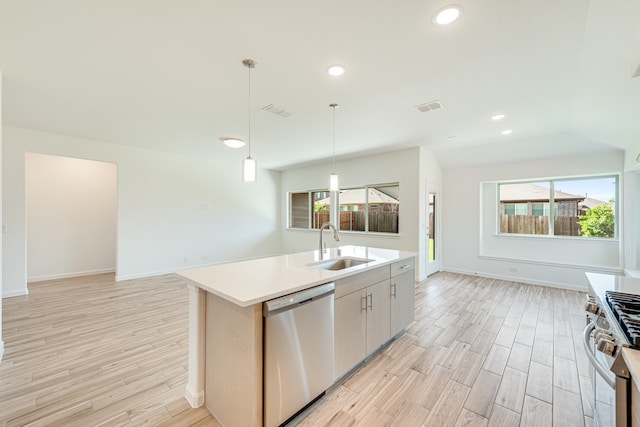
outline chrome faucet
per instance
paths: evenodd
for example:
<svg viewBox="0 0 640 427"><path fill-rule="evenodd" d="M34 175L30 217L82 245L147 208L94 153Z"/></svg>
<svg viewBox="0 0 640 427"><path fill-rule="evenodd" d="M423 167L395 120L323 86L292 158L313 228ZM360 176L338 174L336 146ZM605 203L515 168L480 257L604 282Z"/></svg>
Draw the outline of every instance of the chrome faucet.
<svg viewBox="0 0 640 427"><path fill-rule="evenodd" d="M323 248L323 230L326 228L331 228L333 231L333 236L336 242L340 241L339 237L338 232L334 225L329 222L326 222L321 225L319 232L320 231L319 249L319 253L322 259L322 255L327 251Z"/></svg>

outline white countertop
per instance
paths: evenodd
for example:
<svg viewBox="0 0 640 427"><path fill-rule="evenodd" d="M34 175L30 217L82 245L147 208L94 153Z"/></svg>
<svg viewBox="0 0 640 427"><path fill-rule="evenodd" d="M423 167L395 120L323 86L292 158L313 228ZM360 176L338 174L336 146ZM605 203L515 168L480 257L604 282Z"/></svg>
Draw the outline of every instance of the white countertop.
<svg viewBox="0 0 640 427"><path fill-rule="evenodd" d="M592 292L603 301L606 291L613 291L640 295L640 279L627 276L619 276L607 274L593 273L586 273L587 278Z"/></svg>
<svg viewBox="0 0 640 427"><path fill-rule="evenodd" d="M357 246L344 246L339 248L330 248L321 259L318 250L229 263L180 271L179 275L190 280L203 289L242 307L246 307L314 286L329 282L397 261L414 257L416 252ZM371 259L371 262L336 271L326 270L307 265L320 261L344 256Z"/></svg>

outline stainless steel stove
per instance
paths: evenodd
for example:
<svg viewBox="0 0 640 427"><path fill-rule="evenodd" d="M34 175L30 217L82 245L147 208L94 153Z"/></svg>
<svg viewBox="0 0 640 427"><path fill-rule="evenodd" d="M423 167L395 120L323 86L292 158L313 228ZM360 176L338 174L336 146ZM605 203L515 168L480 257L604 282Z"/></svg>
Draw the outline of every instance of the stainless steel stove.
<svg viewBox="0 0 640 427"><path fill-rule="evenodd" d="M611 291L605 291L605 297L606 303L611 310L613 317L620 327L623 334L626 339L627 346L638 349L640 349L640 295Z"/></svg>
<svg viewBox="0 0 640 427"><path fill-rule="evenodd" d="M609 290L592 296L588 296L585 306L587 313L587 325L584 332L584 345L588 359L593 367L592 380L594 395L593 405L594 409L594 420L597 426L604 427L625 427L631 425L630 402L631 383L628 369L622 356L622 348L627 347L640 349L640 295Z"/></svg>

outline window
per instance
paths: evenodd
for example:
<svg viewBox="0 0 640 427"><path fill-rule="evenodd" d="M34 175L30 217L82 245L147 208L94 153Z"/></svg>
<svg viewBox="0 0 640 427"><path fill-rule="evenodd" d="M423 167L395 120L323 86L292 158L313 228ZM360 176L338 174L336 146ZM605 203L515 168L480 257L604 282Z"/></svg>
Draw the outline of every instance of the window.
<svg viewBox="0 0 640 427"><path fill-rule="evenodd" d="M338 195L339 209L339 230L346 231L388 233L398 233L399 217L399 184L386 184L384 185L373 185L341 190ZM290 193L289 202L289 228L299 228L308 229L319 228L321 224L330 220L330 192L323 190Z"/></svg>
<svg viewBox="0 0 640 427"><path fill-rule="evenodd" d="M289 228L309 228L309 216L310 208L309 193L305 192L306 193L291 193L290 198L290 213L289 217L290 219Z"/></svg>
<svg viewBox="0 0 640 427"><path fill-rule="evenodd" d="M504 206L504 211L505 215L527 215L527 209L528 207L526 203L505 203Z"/></svg>
<svg viewBox="0 0 640 427"><path fill-rule="evenodd" d="M289 206L289 228L299 228L306 229L313 228L317 229L325 222L329 221L330 203L330 193L327 191L308 191L300 192L290 193Z"/></svg>
<svg viewBox="0 0 640 427"><path fill-rule="evenodd" d="M615 216L618 185L618 176L604 176L602 177L572 178L561 178L550 180L499 184L499 232L503 234L525 234L605 238L612 238L616 237L617 221ZM549 207L553 205L553 213Z"/></svg>
<svg viewBox="0 0 640 427"><path fill-rule="evenodd" d="M314 207L311 227L315 229L319 229L323 223L330 221L330 191L313 191L311 195L313 202Z"/></svg>

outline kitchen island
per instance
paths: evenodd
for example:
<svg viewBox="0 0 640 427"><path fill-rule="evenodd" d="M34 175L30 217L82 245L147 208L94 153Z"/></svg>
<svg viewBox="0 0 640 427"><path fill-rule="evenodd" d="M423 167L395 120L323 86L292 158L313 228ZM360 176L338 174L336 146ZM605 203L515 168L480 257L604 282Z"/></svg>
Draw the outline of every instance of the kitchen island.
<svg viewBox="0 0 640 427"><path fill-rule="evenodd" d="M404 328L413 320L414 252L355 246L328 249L324 254L314 251L270 257L186 270L178 274L190 281L189 348L189 368L186 398L193 407L205 405L221 424L229 426L263 426L263 330L262 303L266 301L329 282L336 282L336 349L337 379L361 360ZM367 319L369 326L362 340L367 349L353 349L353 342L359 340L358 329L353 326L361 321L346 312L352 297L360 301L360 294L375 286L387 301L386 311L381 309L387 318ZM331 261L350 259L358 260L355 265L331 271ZM393 304L397 301L412 304L404 309L394 309ZM362 314L358 301L358 313Z"/></svg>

